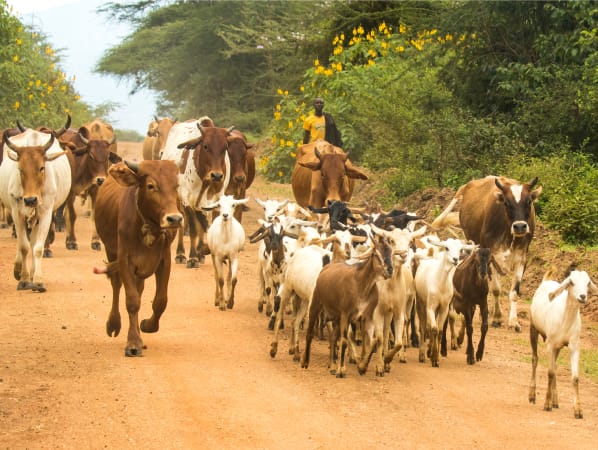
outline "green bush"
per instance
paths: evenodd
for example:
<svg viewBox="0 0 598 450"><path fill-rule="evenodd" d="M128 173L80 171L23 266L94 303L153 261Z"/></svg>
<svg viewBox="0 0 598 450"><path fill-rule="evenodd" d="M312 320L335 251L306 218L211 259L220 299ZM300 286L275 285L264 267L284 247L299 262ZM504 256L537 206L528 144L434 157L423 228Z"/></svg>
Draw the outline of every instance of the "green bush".
<svg viewBox="0 0 598 450"><path fill-rule="evenodd" d="M528 181L537 175L539 179L538 185L543 187L542 193L537 203L537 211L543 223L552 229L560 232L563 241L570 244L594 246L598 244L598 170L587 155L570 151L563 149L558 153L546 158L514 158L507 170L510 176L521 181Z"/></svg>

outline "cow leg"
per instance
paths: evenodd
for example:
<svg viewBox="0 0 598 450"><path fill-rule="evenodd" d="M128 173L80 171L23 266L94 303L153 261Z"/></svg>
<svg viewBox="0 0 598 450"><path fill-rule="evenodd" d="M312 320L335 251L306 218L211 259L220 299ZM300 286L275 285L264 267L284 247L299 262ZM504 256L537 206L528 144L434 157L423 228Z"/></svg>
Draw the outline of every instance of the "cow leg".
<svg viewBox="0 0 598 450"><path fill-rule="evenodd" d="M200 264L197 251L199 227L195 212L192 208L186 208L189 227L189 237L190 241L189 246L189 255L186 266L188 268L198 268Z"/></svg>
<svg viewBox="0 0 598 450"><path fill-rule="evenodd" d="M118 272L113 272L108 275L110 279L112 288L112 305L106 325L106 331L109 337L115 337L119 335L121 328L121 318L119 310L119 297L122 281Z"/></svg>
<svg viewBox="0 0 598 450"><path fill-rule="evenodd" d="M476 354L476 360L481 362L483 357L485 346L485 338L487 333L488 327L488 308L486 302L482 302L480 306L480 313L482 322L481 325L481 335Z"/></svg>
<svg viewBox="0 0 598 450"><path fill-rule="evenodd" d="M65 210L66 232L66 241L65 245L68 250L78 250L78 246L77 241L74 230L76 218L76 213L74 205L75 199L75 195L71 192L68 197L65 203Z"/></svg>
<svg viewBox="0 0 598 450"><path fill-rule="evenodd" d="M96 228L95 219L95 202L96 200L98 187L95 185L89 189L91 204L91 217L90 215L92 233L91 240L91 246L92 250L101 251L101 244L99 236Z"/></svg>
<svg viewBox="0 0 598 450"><path fill-rule="evenodd" d="M58 207L54 214L55 231L59 232L63 232L66 228L65 213L66 200L65 203L64 203Z"/></svg>
<svg viewBox="0 0 598 450"><path fill-rule="evenodd" d="M419 362L424 364L425 360L425 351L427 335L427 314L425 304L421 299L417 299L416 302L417 313L419 324L420 331L419 336Z"/></svg>
<svg viewBox="0 0 598 450"><path fill-rule="evenodd" d="M517 254L513 256L515 259L513 266L515 267L514 273L512 279L511 288L509 293L510 307L508 327L513 329L517 332L521 332L521 326L518 321L517 308L517 303L520 296L520 288L525 267L524 260L520 255Z"/></svg>
<svg viewBox="0 0 598 450"><path fill-rule="evenodd" d="M180 264L185 264L186 260L184 244L184 236L185 226L180 226L177 235L177 245L175 259L175 263ZM187 225L189 221L187 214L185 212L186 222Z"/></svg>
<svg viewBox="0 0 598 450"><path fill-rule="evenodd" d="M46 237L44 245L43 256L45 258L52 258L53 256L53 252L51 248L51 244L54 242L55 238L55 231L54 214Z"/></svg>
<svg viewBox="0 0 598 450"><path fill-rule="evenodd" d="M492 327L501 327L502 323L502 314L500 302L500 298L501 284L500 275L493 271L490 281L490 290L493 300L493 314Z"/></svg>
<svg viewBox="0 0 598 450"><path fill-rule="evenodd" d="M530 326L530 341L532 352L532 373L531 378L528 398L530 403L536 403L536 372L538 361L538 355L537 351L538 343L538 338L539 334L532 323Z"/></svg>
<svg viewBox="0 0 598 450"><path fill-rule="evenodd" d="M14 228L16 233L17 241L17 247L13 272L15 278L18 282L17 286L17 290L27 290L32 288L28 263L28 257L30 246L29 239L27 235L26 226L22 217L15 211L13 211Z"/></svg>
<svg viewBox="0 0 598 450"><path fill-rule="evenodd" d="M140 300L141 300L136 283L132 281L125 282L126 306L129 318L129 327L126 347L125 348L125 356L142 356L143 344L140 333L139 318Z"/></svg>
<svg viewBox="0 0 598 450"><path fill-rule="evenodd" d="M152 316L148 319L141 320L140 327L141 331L148 333L156 333L159 329L159 321L167 306L168 300L168 285L171 269L171 261L169 252L164 257L159 266L155 274L156 286L156 290L154 298L152 302ZM140 296L143 291L143 286L144 280L140 279L138 286Z"/></svg>
<svg viewBox="0 0 598 450"><path fill-rule="evenodd" d="M30 241L32 245L32 272L31 289L35 292L45 292L46 290L43 281L42 261L46 238L49 231L52 219L52 215L51 211L47 211L44 213L40 212L41 217L38 223L31 231Z"/></svg>

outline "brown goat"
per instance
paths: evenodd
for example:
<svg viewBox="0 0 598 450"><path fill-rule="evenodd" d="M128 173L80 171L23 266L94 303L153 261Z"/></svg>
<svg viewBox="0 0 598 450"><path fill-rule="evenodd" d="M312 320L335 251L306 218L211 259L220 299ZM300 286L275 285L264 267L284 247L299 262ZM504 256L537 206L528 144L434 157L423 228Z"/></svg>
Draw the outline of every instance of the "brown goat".
<svg viewBox="0 0 598 450"><path fill-rule="evenodd" d="M311 344L318 316L322 310L326 313L327 318L337 323L338 333L334 333L330 340L330 352L333 353L336 346L336 334L340 334L340 356L335 373L337 378L342 378L346 375L345 353L351 337L348 333L349 324L361 318L372 320L373 312L378 302L378 296L376 282L382 279L388 279L392 274L392 250L385 238L375 238L373 247L360 257L357 263L337 262L324 266L317 280L309 312L309 320L306 335L306 343L301 366L306 369L309 365ZM358 371L362 376L365 372L376 346L372 345L368 352L364 352L364 356L358 363Z"/></svg>
<svg viewBox="0 0 598 450"><path fill-rule="evenodd" d="M464 315L467 335L467 363L473 365L476 361L481 361L483 357L486 335L488 327L488 304L487 299L489 288L488 284L492 275L491 266L495 268L500 275L504 277L504 273L496 261L488 248L478 248L471 253L455 270L453 281L454 290L453 295L453 304L456 312ZM481 326L481 335L476 354L475 361L472 338L473 329L472 322L476 306L479 306L482 321Z"/></svg>

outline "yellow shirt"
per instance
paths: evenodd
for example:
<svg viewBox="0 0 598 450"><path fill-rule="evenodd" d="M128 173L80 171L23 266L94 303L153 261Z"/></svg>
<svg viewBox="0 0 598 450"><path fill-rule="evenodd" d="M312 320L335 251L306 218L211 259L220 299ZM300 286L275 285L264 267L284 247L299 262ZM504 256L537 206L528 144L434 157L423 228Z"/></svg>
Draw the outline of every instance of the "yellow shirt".
<svg viewBox="0 0 598 450"><path fill-rule="evenodd" d="M321 139L325 139L325 119L324 114L320 117L314 115L310 115L304 122L303 129L310 132L310 142L312 142L319 138Z"/></svg>

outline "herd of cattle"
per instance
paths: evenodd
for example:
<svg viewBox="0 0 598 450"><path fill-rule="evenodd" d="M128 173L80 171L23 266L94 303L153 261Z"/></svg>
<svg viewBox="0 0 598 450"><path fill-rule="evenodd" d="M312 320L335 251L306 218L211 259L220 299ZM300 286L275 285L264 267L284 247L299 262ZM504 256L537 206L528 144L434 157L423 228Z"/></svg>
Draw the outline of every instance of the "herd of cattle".
<svg viewBox="0 0 598 450"><path fill-rule="evenodd" d="M356 180L367 178L342 149L320 140L299 147L291 184L295 200L255 199L265 212L248 241L259 244L257 259L260 284L258 310L268 315L268 326L273 332L270 356L274 358L278 350L278 333L287 315L292 322L289 353L305 368L309 367L312 337L329 332L329 366L339 379L346 374L348 359L356 361L359 373L365 373L373 357L376 375L384 376L397 353L401 362L409 345L419 346L419 362L429 360L436 368L447 351L447 325L452 331L450 346L455 350L467 334L466 363L482 361L488 324L488 293L493 297L493 326L503 323L500 304L501 278L510 274L508 327L519 331L517 300L535 225L534 203L542 192L535 179L525 183L499 176L473 180L461 187L445 210L429 225L414 213L400 210L384 211L348 207ZM0 166L0 200L14 226L17 244L14 272L18 289L45 292L41 258L51 256L55 230L66 227L66 248L77 250L74 200L80 195L91 199L93 231L92 248L99 251L104 244L108 264L94 271L109 276L114 298L105 328L109 337L120 334L119 295L124 284L129 324L125 355L140 356L144 347L140 332L158 332L160 318L166 307L172 260L196 268L209 253L215 276L215 305L222 310L233 309L239 254L247 238L241 217L248 200L246 193L255 176L255 155L244 134L232 128L219 128L207 117L184 121L154 118L148 130L141 162L123 160L117 155L116 136L111 126L97 119L77 129L70 128L70 117L61 129L14 127L3 132ZM558 407L555 373L558 353L565 344L570 348L575 417L582 418L578 392L579 341L581 328L580 307L597 288L585 271L572 270L560 281L550 269L535 293L531 307L532 377L528 401L535 402L538 335L546 339L549 356L549 379L544 409ZM157 278L151 317L140 321L138 315L145 278ZM475 354L472 336L476 306L481 316L481 334ZM464 237L439 238L458 225ZM461 318L462 328L457 338L454 328L456 318ZM305 334L303 353L299 348L302 328ZM189 253L185 252L184 237L189 234ZM178 232L176 254L170 252Z"/></svg>

